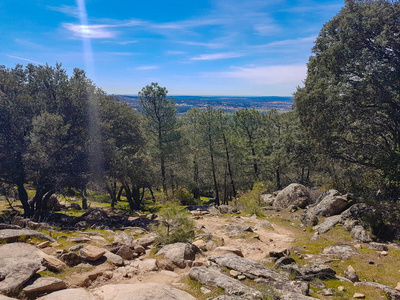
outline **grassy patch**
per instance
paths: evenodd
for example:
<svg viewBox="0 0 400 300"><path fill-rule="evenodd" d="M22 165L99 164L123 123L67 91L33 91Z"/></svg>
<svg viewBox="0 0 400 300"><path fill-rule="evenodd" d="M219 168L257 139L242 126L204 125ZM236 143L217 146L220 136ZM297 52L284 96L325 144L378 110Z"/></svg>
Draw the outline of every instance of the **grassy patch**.
<svg viewBox="0 0 400 300"><path fill-rule="evenodd" d="M221 288L206 286L204 286L212 292L210 294L204 295L201 291L202 284L197 281L192 279L188 276L180 280L182 281L180 282L185 284L185 288L183 288L183 289L194 297L199 300L205 300L210 298L214 298L224 294L224 290Z"/></svg>

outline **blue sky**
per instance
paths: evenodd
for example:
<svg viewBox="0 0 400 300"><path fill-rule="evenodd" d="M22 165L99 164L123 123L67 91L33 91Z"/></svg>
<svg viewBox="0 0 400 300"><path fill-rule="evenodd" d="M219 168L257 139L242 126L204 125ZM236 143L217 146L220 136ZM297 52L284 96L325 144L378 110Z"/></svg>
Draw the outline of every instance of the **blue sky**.
<svg viewBox="0 0 400 300"><path fill-rule="evenodd" d="M53 65L60 61L70 74L75 67L85 69L94 82L108 93L121 94L136 94L144 86L154 81L166 87L171 95L197 95L290 96L305 78L306 64L314 41L323 24L336 15L344 4L344 0L305 0L301 1L267 0L110 0L0 0L0 63L8 67L29 63Z"/></svg>

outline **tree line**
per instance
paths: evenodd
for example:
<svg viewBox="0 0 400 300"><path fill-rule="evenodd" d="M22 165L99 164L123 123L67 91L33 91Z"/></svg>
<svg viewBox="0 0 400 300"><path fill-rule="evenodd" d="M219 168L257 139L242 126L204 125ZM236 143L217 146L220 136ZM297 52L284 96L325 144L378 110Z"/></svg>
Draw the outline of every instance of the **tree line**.
<svg viewBox="0 0 400 300"><path fill-rule="evenodd" d="M55 67L30 65L12 68L0 67L0 180L3 193L15 189L27 216L46 211L48 199L55 193L67 189L80 190L83 196L89 184L95 183L108 193L113 207L124 194L132 211L141 209L145 195L162 194L164 199L181 198L198 199L202 196L212 197L216 204L226 203L261 182L265 191L277 190L294 181L311 186L334 187L371 198L379 188L388 198L397 200L400 188L400 35L400 9L398 1L347 0L340 13L324 25L316 41L308 65L308 73L303 87L299 87L294 95L295 105L292 111L285 112L242 109L230 114L210 106L204 109L195 108L178 117L173 97L168 97L168 90L153 82L138 93L140 108L138 112L114 96L108 95L87 78L84 70L76 69L70 77L59 63ZM27 185L35 189L35 196L28 200Z"/></svg>

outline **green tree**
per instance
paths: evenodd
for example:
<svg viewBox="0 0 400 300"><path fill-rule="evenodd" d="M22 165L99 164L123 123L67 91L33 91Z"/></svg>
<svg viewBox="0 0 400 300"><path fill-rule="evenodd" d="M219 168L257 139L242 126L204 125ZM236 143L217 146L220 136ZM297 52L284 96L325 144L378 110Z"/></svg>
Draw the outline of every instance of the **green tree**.
<svg viewBox="0 0 400 300"><path fill-rule="evenodd" d="M369 167L380 171L383 179L399 193L400 173L398 172L400 164L400 38L400 1L346 0L344 8L331 20L324 25L317 38L308 65L307 76L304 87L298 89L295 95L295 105L303 126L308 130L324 152L334 158Z"/></svg>
<svg viewBox="0 0 400 300"><path fill-rule="evenodd" d="M156 83L152 83L142 89L139 93L139 103L141 112L145 115L149 122L149 129L157 141L157 148L159 157L161 176L163 191L167 196L166 166L166 162L174 147L174 143L180 138L177 131L176 111L174 99L168 99L167 96L168 91L165 87L161 87Z"/></svg>
<svg viewBox="0 0 400 300"><path fill-rule="evenodd" d="M250 151L250 155L247 157L251 158L253 167L254 176L257 180L259 176L259 157L256 151L257 144L263 135L263 130L265 123L265 116L259 111L255 109L250 109L247 108L236 111L233 115L233 119L237 128L239 135L243 137L246 141L247 147Z"/></svg>
<svg viewBox="0 0 400 300"><path fill-rule="evenodd" d="M151 180L148 168L149 163L144 154L146 143L142 126L143 121L141 116L131 107L125 103L116 101L112 99L105 98L101 106L102 129L104 144L106 180L106 188L111 197L111 206L114 207L124 189L131 210L139 210L143 199L144 189L150 186Z"/></svg>

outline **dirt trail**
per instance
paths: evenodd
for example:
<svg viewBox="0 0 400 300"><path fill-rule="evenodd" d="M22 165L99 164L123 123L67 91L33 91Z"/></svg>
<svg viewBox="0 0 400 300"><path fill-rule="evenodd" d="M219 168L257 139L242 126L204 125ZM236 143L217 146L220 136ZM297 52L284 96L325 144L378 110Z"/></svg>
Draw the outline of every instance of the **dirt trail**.
<svg viewBox="0 0 400 300"><path fill-rule="evenodd" d="M240 249L246 258L251 258L256 260L260 260L266 257L270 251L274 251L281 250L285 248L290 248L291 242L293 241L292 234L288 229L272 223L273 228L266 228L254 229L254 226L262 220L245 217L234 217L228 218L212 216L205 216L204 218L196 220L197 227L204 226L206 232L208 232L218 239L223 240L223 245ZM254 231L253 236L258 236L258 238L230 238L224 230L224 227L237 224L250 225Z"/></svg>

